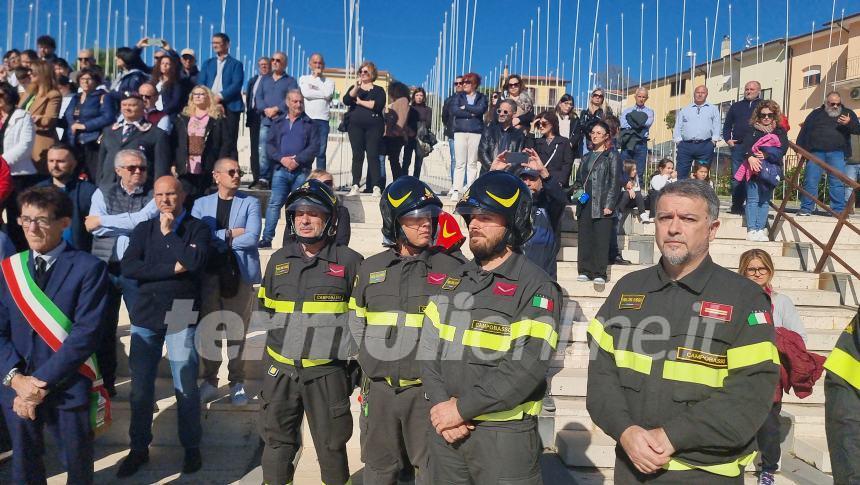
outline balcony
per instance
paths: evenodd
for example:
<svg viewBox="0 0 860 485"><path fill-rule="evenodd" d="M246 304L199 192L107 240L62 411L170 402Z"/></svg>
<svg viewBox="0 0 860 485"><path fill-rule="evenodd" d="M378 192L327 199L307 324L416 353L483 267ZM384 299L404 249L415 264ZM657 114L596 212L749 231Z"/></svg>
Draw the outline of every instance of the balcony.
<svg viewBox="0 0 860 485"><path fill-rule="evenodd" d="M860 86L860 56L848 58L844 63L837 64L837 70L835 84L839 86L845 86L849 87Z"/></svg>

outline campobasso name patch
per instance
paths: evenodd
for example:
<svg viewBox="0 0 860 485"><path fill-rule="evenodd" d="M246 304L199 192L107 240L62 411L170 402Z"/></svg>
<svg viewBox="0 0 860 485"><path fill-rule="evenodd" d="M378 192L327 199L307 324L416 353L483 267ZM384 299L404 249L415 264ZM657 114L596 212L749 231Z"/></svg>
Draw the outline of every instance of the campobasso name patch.
<svg viewBox="0 0 860 485"><path fill-rule="evenodd" d="M712 354L695 349L691 349L683 347L677 347L676 360L690 362L704 365L713 368L727 368L727 355Z"/></svg>
<svg viewBox="0 0 860 485"><path fill-rule="evenodd" d="M341 302L345 301L344 295L334 294L314 294L314 301L321 302Z"/></svg>
<svg viewBox="0 0 860 485"><path fill-rule="evenodd" d="M472 320L470 326L470 330L477 331L502 336L510 336L510 326L503 324L478 320Z"/></svg>
<svg viewBox="0 0 860 485"><path fill-rule="evenodd" d="M639 310L641 309L645 299L645 294L622 294L618 306L618 310Z"/></svg>

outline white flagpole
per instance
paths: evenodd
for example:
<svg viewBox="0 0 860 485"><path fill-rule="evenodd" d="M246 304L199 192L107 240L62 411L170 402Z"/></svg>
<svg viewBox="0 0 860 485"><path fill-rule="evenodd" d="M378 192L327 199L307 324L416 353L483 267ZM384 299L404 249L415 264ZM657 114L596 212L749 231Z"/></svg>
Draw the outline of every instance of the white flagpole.
<svg viewBox="0 0 860 485"><path fill-rule="evenodd" d="M202 48L203 26L203 16L201 15L199 16L198 37L198 48L197 55L202 58L203 54Z"/></svg>
<svg viewBox="0 0 860 485"><path fill-rule="evenodd" d="M642 85L643 67L643 55L644 33L644 3L640 3L640 39L639 62L639 80L638 84L641 88Z"/></svg>
<svg viewBox="0 0 860 485"><path fill-rule="evenodd" d="M532 68L532 45L534 20L532 18L530 21L529 37L528 60L528 77L531 78Z"/></svg>
<svg viewBox="0 0 860 485"><path fill-rule="evenodd" d="M842 32L844 30L843 26L844 20L844 14L845 10L844 7L841 11L841 17L839 27L839 36L837 46L841 46ZM837 60L835 68L833 83L833 90L837 89L836 88L836 83L839 79L838 74L839 64Z"/></svg>
<svg viewBox="0 0 860 485"><path fill-rule="evenodd" d="M573 82L574 78L578 79L576 84L578 90L578 80L580 73L577 62L578 58L577 46L578 42L579 14L580 10L580 0L577 1L575 24L573 43L572 49L573 53L573 57L571 63L571 69L572 91L573 89ZM575 89L573 92L574 95L578 94Z"/></svg>
<svg viewBox="0 0 860 485"><path fill-rule="evenodd" d="M129 25L128 6L128 0L124 0L123 15L124 19L123 36L123 45L128 47L129 43L129 33L128 29Z"/></svg>
<svg viewBox="0 0 860 485"><path fill-rule="evenodd" d="M463 31L463 41L461 58L461 62L465 71L466 69L466 50L468 42L469 20L470 11L469 10L469 0L465 0L465 19Z"/></svg>
<svg viewBox="0 0 860 485"><path fill-rule="evenodd" d="M558 7L557 18L558 16L557 39L557 43L556 50L557 54L556 65L556 78L560 80L563 76L562 77L563 70L561 66L560 55L560 36L561 34L562 2L563 1L559 0Z"/></svg>
<svg viewBox="0 0 860 485"><path fill-rule="evenodd" d="M827 84L827 80L831 64L831 58L832 36L834 23L835 11L836 0L832 0L832 7L828 41L827 62L823 70L824 72L823 80L822 85L825 88L822 91L822 103L826 102L827 90L826 88ZM812 36L814 37L814 32Z"/></svg>
<svg viewBox="0 0 860 485"><path fill-rule="evenodd" d="M660 29L659 24L659 0L656 0L655 12L656 14L656 23L655 32L656 36L655 43L655 52L657 53L656 60L656 67L655 69L656 77L659 77L659 33Z"/></svg>
<svg viewBox="0 0 860 485"><path fill-rule="evenodd" d="M709 77L709 72L708 68L710 65L710 61L711 55L708 44L707 40L709 35L709 20L707 15L704 20L705 28L705 62L706 66L705 73L705 78L706 84Z"/></svg>
<svg viewBox="0 0 860 485"><path fill-rule="evenodd" d="M268 29L268 11L267 0L263 0L263 20L261 36L261 56L269 56L268 47L266 41L266 37ZM258 17L259 20L259 14Z"/></svg>
<svg viewBox="0 0 860 485"><path fill-rule="evenodd" d="M550 23L550 13L551 4L550 0L547 0L547 10L546 33L545 55L544 70L545 75L544 80L545 85L547 85L549 81L549 73L548 69L549 63L549 51Z"/></svg>
<svg viewBox="0 0 860 485"><path fill-rule="evenodd" d="M711 42L710 55L710 60L708 66L708 77L711 73L711 65L713 61L716 56L715 52L715 38L716 40L718 22L719 12L720 0L717 0L714 22L713 31Z"/></svg>
<svg viewBox="0 0 860 485"><path fill-rule="evenodd" d="M223 32L226 30L226 14L227 0L222 0L221 9L221 18L220 31Z"/></svg>
<svg viewBox="0 0 860 485"><path fill-rule="evenodd" d="M622 77L623 81L627 80L624 76L624 70L625 66L624 61L624 13L621 11L620 18L621 42L621 67ZM622 109L627 92L626 94L627 83L625 82L621 82L619 87L623 90L622 97Z"/></svg>
<svg viewBox="0 0 860 485"><path fill-rule="evenodd" d="M589 63L588 74L589 78L588 83L588 89L595 85L592 83L592 75L594 71L592 70L594 55L595 44L596 44L595 40L597 36L597 26L599 11L600 0L597 0L596 6L593 26L592 41L589 45L590 50L589 59Z"/></svg>
<svg viewBox="0 0 860 485"><path fill-rule="evenodd" d="M518 71L518 73L522 74L524 66L525 54L525 46L526 48L525 39L525 28L523 28L522 31L522 41L520 51L520 63Z"/></svg>
<svg viewBox="0 0 860 485"><path fill-rule="evenodd" d="M190 48L190 28L191 8L190 4L186 4L186 41L185 45ZM255 47L256 45L256 31L255 33ZM259 0L258 1L259 6Z"/></svg>
<svg viewBox="0 0 860 485"><path fill-rule="evenodd" d="M214 34L214 24L210 23L210 33L209 38L211 39ZM214 56L214 52L211 43L210 44L210 54L209 52L210 57L213 57Z"/></svg>
<svg viewBox="0 0 860 485"><path fill-rule="evenodd" d="M142 26L143 33L142 37L149 35L148 26L149 4L149 0L144 0L144 22ZM87 8L87 17L89 17L89 8ZM87 0L87 7L89 7L90 0ZM86 34L85 36L85 42L86 40Z"/></svg>
<svg viewBox="0 0 860 485"><path fill-rule="evenodd" d="M473 0L472 24L471 31L471 36L469 52L469 69L471 72L472 66L472 57L474 45L475 29L476 12L477 8L478 0Z"/></svg>
<svg viewBox="0 0 860 485"><path fill-rule="evenodd" d="M162 0L161 3L161 11L160 26L160 30L159 37L163 39L164 37L165 22L166 8L166 0Z"/></svg>
<svg viewBox="0 0 860 485"><path fill-rule="evenodd" d="M536 63L535 76L539 78L536 84L539 85L541 81L539 80L541 71L540 67L541 51L541 10L539 5L537 8L537 25L536 42L537 46L536 53Z"/></svg>

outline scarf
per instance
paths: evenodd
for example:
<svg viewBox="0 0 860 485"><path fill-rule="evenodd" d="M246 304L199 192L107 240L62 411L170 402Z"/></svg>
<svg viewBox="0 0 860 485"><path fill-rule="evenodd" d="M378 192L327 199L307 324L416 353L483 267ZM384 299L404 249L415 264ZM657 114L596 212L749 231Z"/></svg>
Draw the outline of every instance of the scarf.
<svg viewBox="0 0 860 485"><path fill-rule="evenodd" d="M768 126L765 126L759 123L760 122L755 122L753 125L754 128L766 134L769 134L773 132L776 127L776 123L775 122Z"/></svg>

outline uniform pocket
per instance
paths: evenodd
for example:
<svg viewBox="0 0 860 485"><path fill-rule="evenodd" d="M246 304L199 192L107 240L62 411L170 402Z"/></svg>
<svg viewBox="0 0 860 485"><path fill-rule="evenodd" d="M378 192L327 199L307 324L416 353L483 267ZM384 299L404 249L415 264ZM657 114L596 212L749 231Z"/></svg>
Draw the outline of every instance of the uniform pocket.
<svg viewBox="0 0 860 485"><path fill-rule="evenodd" d="M349 385L345 375L339 372L326 376L327 381L329 404L329 414L330 420L329 427L330 431L326 445L328 449L334 451L342 448L352 436L353 426Z"/></svg>

